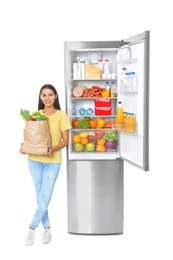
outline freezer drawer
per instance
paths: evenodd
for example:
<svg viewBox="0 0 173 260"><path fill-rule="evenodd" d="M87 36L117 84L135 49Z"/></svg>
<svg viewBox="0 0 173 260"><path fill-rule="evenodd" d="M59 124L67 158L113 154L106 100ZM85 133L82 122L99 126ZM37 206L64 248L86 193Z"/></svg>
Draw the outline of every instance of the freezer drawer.
<svg viewBox="0 0 173 260"><path fill-rule="evenodd" d="M78 234L119 234L123 233L123 166L123 162L120 158L114 161L106 161L108 160L100 161L68 161L67 165L68 169L67 171L68 199L68 232Z"/></svg>

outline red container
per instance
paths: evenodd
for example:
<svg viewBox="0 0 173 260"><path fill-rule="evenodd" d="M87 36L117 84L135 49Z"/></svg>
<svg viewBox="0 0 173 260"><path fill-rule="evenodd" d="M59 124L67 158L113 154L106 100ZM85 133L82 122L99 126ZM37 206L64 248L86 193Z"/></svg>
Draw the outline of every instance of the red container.
<svg viewBox="0 0 173 260"><path fill-rule="evenodd" d="M98 116L106 116L104 115L108 116L106 115L111 115L112 108L110 107L95 107L95 115Z"/></svg>
<svg viewBox="0 0 173 260"><path fill-rule="evenodd" d="M111 99L107 99L99 98L101 99L96 99L94 100L95 104L95 107L111 107Z"/></svg>

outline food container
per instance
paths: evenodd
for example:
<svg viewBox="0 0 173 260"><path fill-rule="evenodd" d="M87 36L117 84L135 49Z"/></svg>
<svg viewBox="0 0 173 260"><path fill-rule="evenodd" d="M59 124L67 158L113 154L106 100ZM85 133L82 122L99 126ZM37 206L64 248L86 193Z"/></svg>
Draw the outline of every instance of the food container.
<svg viewBox="0 0 173 260"><path fill-rule="evenodd" d="M96 99L94 100L95 106L96 107L111 107L111 99L106 99L100 98L102 99Z"/></svg>
<svg viewBox="0 0 173 260"><path fill-rule="evenodd" d="M90 130L88 131L84 130L86 131L75 131L75 135L74 133L72 141L73 143L73 151L76 152L94 152L96 148L96 144L95 132Z"/></svg>
<svg viewBox="0 0 173 260"><path fill-rule="evenodd" d="M95 107L95 115L98 116L104 116L107 115L105 116L109 115L107 116L111 115L112 109L111 107Z"/></svg>

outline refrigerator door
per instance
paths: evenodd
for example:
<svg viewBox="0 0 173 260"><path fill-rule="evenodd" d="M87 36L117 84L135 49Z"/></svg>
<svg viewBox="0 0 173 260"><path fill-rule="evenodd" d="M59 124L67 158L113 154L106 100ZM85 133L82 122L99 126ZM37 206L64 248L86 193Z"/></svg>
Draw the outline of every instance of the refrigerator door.
<svg viewBox="0 0 173 260"><path fill-rule="evenodd" d="M123 66L127 66L130 71L136 70L138 77L138 90L134 93L126 92L128 93L119 93L118 100L123 102L124 106L124 110L134 114L135 112L137 124L137 129L136 133L132 133L122 132L119 133L119 142L120 158L146 171L150 170L149 169L149 32L147 31L143 33L125 40L131 48L131 54L132 56L128 63L125 61L119 62L118 67L119 71Z"/></svg>

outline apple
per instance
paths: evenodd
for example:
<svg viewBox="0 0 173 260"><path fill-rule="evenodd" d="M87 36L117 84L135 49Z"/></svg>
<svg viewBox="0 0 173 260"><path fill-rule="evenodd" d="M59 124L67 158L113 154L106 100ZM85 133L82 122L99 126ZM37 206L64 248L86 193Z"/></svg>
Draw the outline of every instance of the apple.
<svg viewBox="0 0 173 260"><path fill-rule="evenodd" d="M36 119L34 118L30 118L26 121L36 121Z"/></svg>
<svg viewBox="0 0 173 260"><path fill-rule="evenodd" d="M95 150L95 145L92 141L91 143L86 144L86 146L85 146L87 151L90 152Z"/></svg>
<svg viewBox="0 0 173 260"><path fill-rule="evenodd" d="M93 143L95 141L95 137L92 135L88 135L88 139L89 143Z"/></svg>
<svg viewBox="0 0 173 260"><path fill-rule="evenodd" d="M78 152L82 152L84 149L84 145L80 143L75 143L74 146L75 151Z"/></svg>

